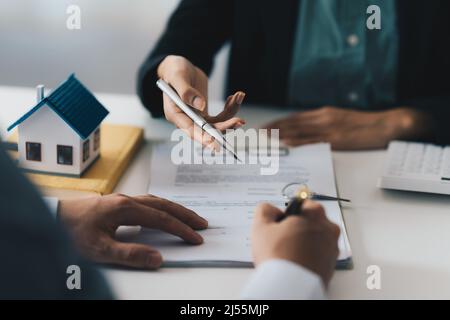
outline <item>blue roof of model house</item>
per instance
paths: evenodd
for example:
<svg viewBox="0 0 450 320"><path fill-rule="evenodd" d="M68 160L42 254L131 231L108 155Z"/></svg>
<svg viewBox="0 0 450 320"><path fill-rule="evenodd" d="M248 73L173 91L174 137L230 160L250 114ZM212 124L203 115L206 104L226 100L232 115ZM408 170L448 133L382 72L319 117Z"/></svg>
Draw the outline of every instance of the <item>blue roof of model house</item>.
<svg viewBox="0 0 450 320"><path fill-rule="evenodd" d="M109 112L79 80L72 74L68 79L30 110L8 128L8 132L24 121L44 105L47 105L61 117L73 130L77 132L82 139L86 139L99 125L108 114Z"/></svg>

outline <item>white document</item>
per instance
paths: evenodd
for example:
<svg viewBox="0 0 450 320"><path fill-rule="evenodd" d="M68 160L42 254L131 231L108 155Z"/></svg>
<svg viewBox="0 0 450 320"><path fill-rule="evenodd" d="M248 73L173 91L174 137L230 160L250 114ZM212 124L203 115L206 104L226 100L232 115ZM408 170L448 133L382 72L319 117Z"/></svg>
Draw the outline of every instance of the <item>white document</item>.
<svg viewBox="0 0 450 320"><path fill-rule="evenodd" d="M149 193L177 202L195 211L209 221L209 229L199 232L204 238L204 244L197 246L187 244L177 237L153 230L143 229L137 237L129 241L148 243L160 250L163 256L165 266L197 266L252 267L250 233L254 209L258 203L269 202L281 209L285 209L285 200L282 195L282 188L292 182L306 183L312 191L331 196L337 196L330 146L326 144L318 144L291 149L287 149L281 153L278 174L271 176L260 175L260 165L245 165L241 164L225 165L174 165L170 159L172 143L163 143L155 146L152 154ZM339 204L335 201L324 201L320 203L325 207L328 218L341 227L341 236L339 240L340 253L338 267L345 268L351 265L351 252Z"/></svg>

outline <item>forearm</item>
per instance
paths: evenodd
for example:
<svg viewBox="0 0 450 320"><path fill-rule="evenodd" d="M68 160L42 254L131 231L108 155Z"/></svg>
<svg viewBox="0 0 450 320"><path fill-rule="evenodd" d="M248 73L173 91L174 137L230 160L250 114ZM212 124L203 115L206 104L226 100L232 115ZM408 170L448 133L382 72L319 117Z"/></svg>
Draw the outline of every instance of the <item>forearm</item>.
<svg viewBox="0 0 450 320"><path fill-rule="evenodd" d="M144 63L141 67L139 71L137 85L138 83L137 91L143 105L149 110L153 117L158 118L164 116L162 98L161 92L158 89L155 84L158 79L157 73L157 69L162 60L167 56L164 55L154 57L150 56Z"/></svg>

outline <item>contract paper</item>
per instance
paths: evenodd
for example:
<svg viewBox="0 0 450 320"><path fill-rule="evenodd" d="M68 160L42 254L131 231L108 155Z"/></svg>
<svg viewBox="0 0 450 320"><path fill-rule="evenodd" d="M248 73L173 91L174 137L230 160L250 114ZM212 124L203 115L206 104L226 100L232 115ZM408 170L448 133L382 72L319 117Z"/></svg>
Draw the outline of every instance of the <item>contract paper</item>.
<svg viewBox="0 0 450 320"><path fill-rule="evenodd" d="M258 203L268 202L284 210L286 201L282 194L282 190L287 184L295 182L307 184L312 191L331 196L337 196L336 186L330 146L326 144L318 144L289 149L280 153L278 174L272 175L261 175L260 164L213 164L190 164L174 165L171 159L172 144L168 142L154 145L151 161L151 175L148 193L182 204L208 220L210 228L198 232L204 237L204 244L195 247L176 237L156 230L142 229L138 236L128 240L149 244L161 251L164 261L164 266L173 267L252 267L250 233L254 210ZM348 268L351 264L351 251L339 203L335 201L322 201L329 219L341 227L341 235L339 241L340 254L337 268Z"/></svg>

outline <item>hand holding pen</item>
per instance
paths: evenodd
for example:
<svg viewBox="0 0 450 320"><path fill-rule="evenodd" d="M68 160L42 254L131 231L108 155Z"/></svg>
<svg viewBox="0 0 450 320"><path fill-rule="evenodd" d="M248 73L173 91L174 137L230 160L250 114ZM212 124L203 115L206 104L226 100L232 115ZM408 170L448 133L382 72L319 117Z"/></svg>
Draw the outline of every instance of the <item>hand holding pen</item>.
<svg viewBox="0 0 450 320"><path fill-rule="evenodd" d="M339 254L338 243L340 232L340 228L328 219L322 206L318 203L308 200L304 200L302 207L302 214L299 216L291 216L290 218L282 219L286 215L281 210L267 203L260 204L256 209L252 231L252 249L255 265L258 266L266 262L276 260L285 260L295 263L320 276L325 286L327 286L336 266L336 260Z"/></svg>
<svg viewBox="0 0 450 320"><path fill-rule="evenodd" d="M291 215L302 215L302 208L305 201L309 199L310 200L335 201L350 202L350 200L338 197L329 196L313 192L305 185L300 185L296 183L286 185L283 189L282 192L285 197L289 197L289 202L286 203L285 217L284 215L281 220ZM299 186L295 193L291 196L286 195L287 190L292 187L297 185Z"/></svg>
<svg viewBox="0 0 450 320"><path fill-rule="evenodd" d="M227 99L223 111L216 116L209 116L207 100L208 98L208 77L202 70L195 66L189 61L183 57L177 56L167 56L161 63L158 68L158 77L162 79L171 86L177 93L185 104L195 111L218 131L223 132L228 129L235 129L245 124L243 119L235 117L245 97L245 93L241 92L237 92ZM191 138L197 140L204 146L219 151L220 146L211 135L201 130L186 113L181 110L167 95L163 95L164 111L167 120L173 123L179 128L186 132Z"/></svg>
<svg viewBox="0 0 450 320"><path fill-rule="evenodd" d="M283 220L289 216L296 215L302 215L303 211L303 205L306 200L309 199L310 195L309 190L305 187L301 187L292 198L287 205L284 216L280 216L279 222Z"/></svg>

